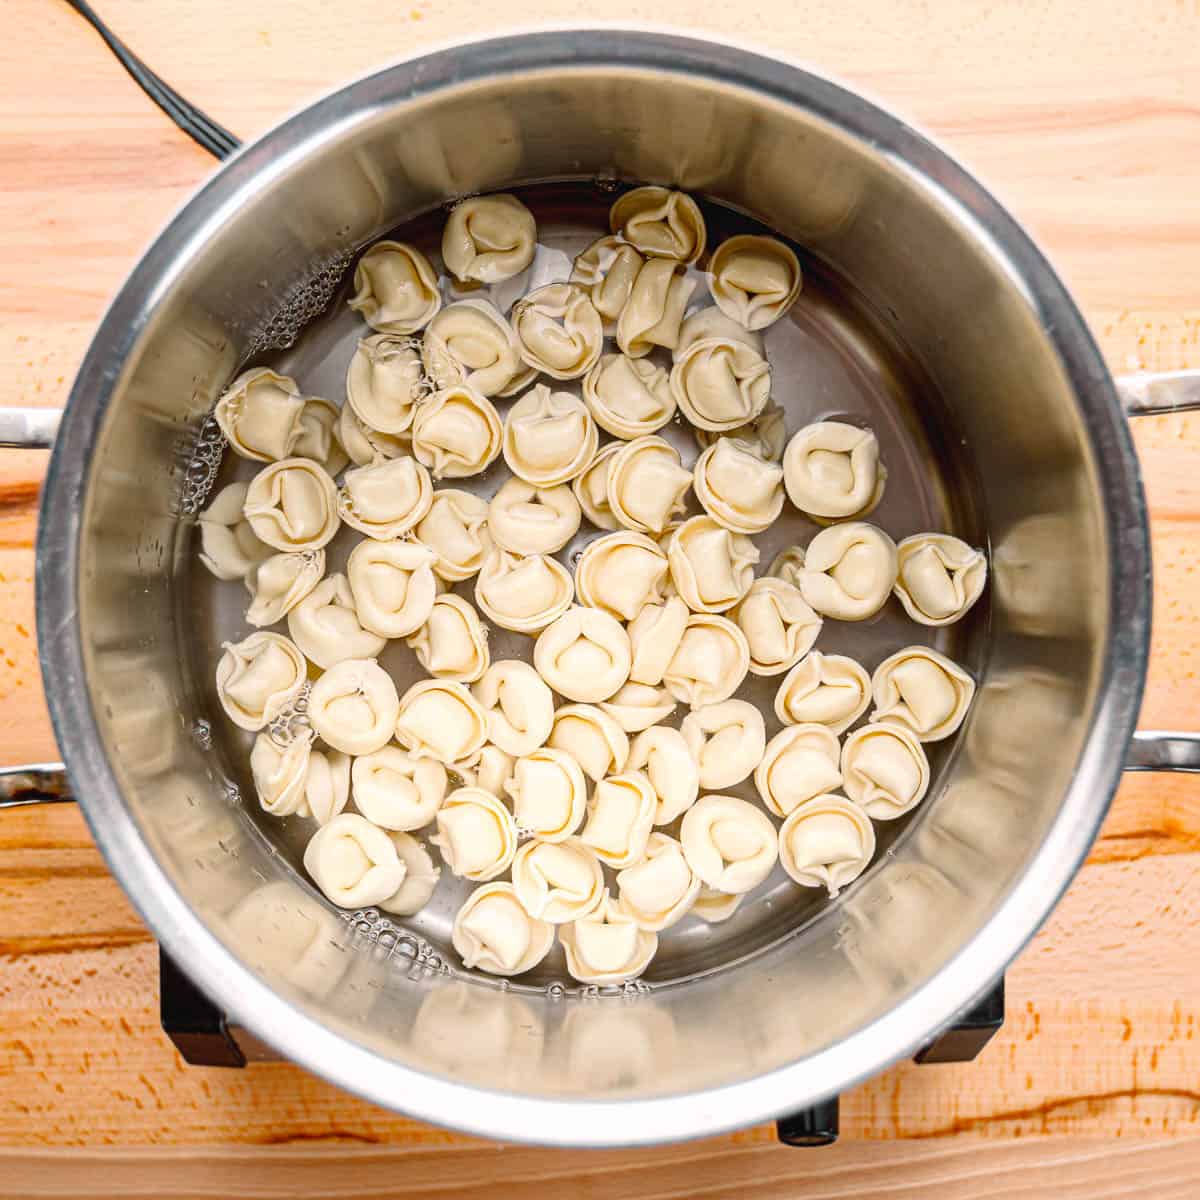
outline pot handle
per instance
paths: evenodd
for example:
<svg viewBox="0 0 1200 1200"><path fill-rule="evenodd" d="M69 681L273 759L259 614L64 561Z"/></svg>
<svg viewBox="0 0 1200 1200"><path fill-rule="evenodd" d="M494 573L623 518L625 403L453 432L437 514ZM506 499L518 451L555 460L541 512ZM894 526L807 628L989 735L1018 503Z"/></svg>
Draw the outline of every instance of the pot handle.
<svg viewBox="0 0 1200 1200"><path fill-rule="evenodd" d="M36 408L24 407L10 408L0 407L0 448L47 449L53 445L62 417L62 410L51 408Z"/></svg>
<svg viewBox="0 0 1200 1200"><path fill-rule="evenodd" d="M0 768L0 809L21 807L35 804L71 802L75 799L63 764L52 762Z"/></svg>

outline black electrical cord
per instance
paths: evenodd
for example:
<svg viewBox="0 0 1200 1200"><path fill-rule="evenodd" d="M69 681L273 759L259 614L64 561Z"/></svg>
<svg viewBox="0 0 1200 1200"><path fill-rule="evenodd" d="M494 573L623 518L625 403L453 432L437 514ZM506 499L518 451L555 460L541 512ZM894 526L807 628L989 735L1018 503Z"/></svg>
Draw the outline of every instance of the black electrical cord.
<svg viewBox="0 0 1200 1200"><path fill-rule="evenodd" d="M69 5L92 26L128 73L142 89L172 120L177 126L217 159L225 159L240 147L241 141L190 103L151 70L116 37L85 0L65 0Z"/></svg>

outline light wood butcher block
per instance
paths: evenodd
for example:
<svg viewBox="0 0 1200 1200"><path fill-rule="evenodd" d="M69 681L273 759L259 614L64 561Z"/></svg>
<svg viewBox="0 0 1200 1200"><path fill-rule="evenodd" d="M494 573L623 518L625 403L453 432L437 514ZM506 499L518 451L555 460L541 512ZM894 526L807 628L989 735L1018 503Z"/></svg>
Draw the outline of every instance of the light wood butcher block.
<svg viewBox="0 0 1200 1200"><path fill-rule="evenodd" d="M80 815L69 806L8 812L0 820L0 1196L435 1196L501 1182L529 1197L762 1197L1197 1196L1200 1099L1200 778L1142 776L1126 780L1088 862L1057 912L1008 973L1009 1020L976 1064L919 1068L903 1063L842 1098L843 1143L829 1151L782 1150L767 1127L687 1147L590 1155L488 1146L371 1107L287 1064L226 1072L185 1067L158 1028L156 948L96 853ZM948 0L755 0L712 8L677 0L614 0L603 11L613 20L662 22L752 42L811 64L907 115L976 171L1032 230L1074 290L1114 369L1200 367L1200 13L1197 2L982 4ZM0 403L60 406L101 309L149 238L214 165L149 104L68 5L51 0L5 0L0 43ZM573 22L582 10L570 0L540 0L519 10L472 0L414 0L394 5L340 5L315 0L95 1L105 18L153 68L239 136L252 136L323 90L386 61L453 37L484 35L522 20ZM1200 514L1200 415L1144 419L1135 429L1153 517L1156 588L1155 633L1142 725L1200 729L1200 579L1195 572ZM44 706L34 641L32 546L44 453L0 453L0 753L6 763L58 757Z"/></svg>

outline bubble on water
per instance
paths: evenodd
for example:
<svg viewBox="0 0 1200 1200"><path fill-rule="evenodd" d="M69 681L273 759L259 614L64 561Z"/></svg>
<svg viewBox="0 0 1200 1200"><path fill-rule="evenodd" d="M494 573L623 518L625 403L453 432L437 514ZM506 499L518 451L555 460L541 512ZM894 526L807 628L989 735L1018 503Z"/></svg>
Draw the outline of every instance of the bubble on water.
<svg viewBox="0 0 1200 1200"><path fill-rule="evenodd" d="M240 805L242 801L242 795L239 786L234 782L230 780L224 780L221 785L223 793L227 802L232 805Z"/></svg>
<svg viewBox="0 0 1200 1200"><path fill-rule="evenodd" d="M210 413L201 423L192 442L181 445L177 453L182 463L182 483L178 506L179 515L194 516L201 511L213 487L228 444L214 416Z"/></svg>
<svg viewBox="0 0 1200 1200"><path fill-rule="evenodd" d="M556 980L549 983L545 986L545 993L547 997L553 1000L561 1000L567 995L567 987L561 982Z"/></svg>
<svg viewBox="0 0 1200 1200"><path fill-rule="evenodd" d="M210 722L203 718L199 718L192 724L191 733L193 741L199 749L206 751L211 750L213 745L212 727Z"/></svg>

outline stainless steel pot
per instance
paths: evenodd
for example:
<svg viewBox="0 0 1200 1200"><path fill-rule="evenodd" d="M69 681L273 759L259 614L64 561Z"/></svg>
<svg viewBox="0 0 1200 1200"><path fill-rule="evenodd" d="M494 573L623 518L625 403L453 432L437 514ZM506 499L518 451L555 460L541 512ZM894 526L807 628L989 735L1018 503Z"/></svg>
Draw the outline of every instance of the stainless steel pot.
<svg viewBox="0 0 1200 1200"><path fill-rule="evenodd" d="M174 217L117 294L85 358L56 438L47 413L0 412L4 442L54 446L44 493L37 552L38 629L46 691L72 785L111 868L168 951L240 1025L299 1063L375 1101L432 1121L499 1138L598 1147L711 1134L811 1105L918 1047L981 994L1044 920L1088 850L1123 768L1200 768L1195 736L1132 734L1143 685L1150 623L1150 563L1144 498L1124 413L1200 405L1197 375L1113 381L1069 294L1021 228L966 172L905 124L838 86L770 58L682 37L603 31L519 35L446 50L386 69L319 101L238 154ZM705 193L793 237L857 284L928 376L927 419L948 419L973 463L968 504L986 531L993 565L990 613L972 632L981 686L971 715L916 822L848 896L752 954L674 986L583 1000L450 978L422 939L363 920L347 925L321 904L227 794L191 666L188 591L197 432L222 386L247 355L288 338L322 303L355 248L402 220L464 193L566 178L648 179ZM10 796L55 790L53 765L8 775Z"/></svg>

